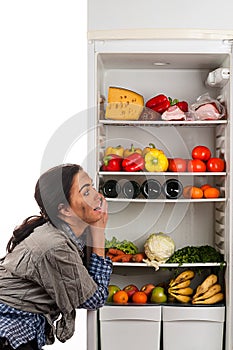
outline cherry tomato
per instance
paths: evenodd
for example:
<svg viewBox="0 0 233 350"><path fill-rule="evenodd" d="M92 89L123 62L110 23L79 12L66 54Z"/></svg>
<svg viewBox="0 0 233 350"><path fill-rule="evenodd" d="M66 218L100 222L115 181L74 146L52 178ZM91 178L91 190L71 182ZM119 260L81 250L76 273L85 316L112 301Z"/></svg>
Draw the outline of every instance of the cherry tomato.
<svg viewBox="0 0 233 350"><path fill-rule="evenodd" d="M194 147L192 151L192 158L195 159L199 159L203 161L207 161L209 160L211 156L211 152L209 148L208 147L199 145L199 146Z"/></svg>
<svg viewBox="0 0 233 350"><path fill-rule="evenodd" d="M175 158L173 159L169 159L169 166L168 170L172 172L185 172L187 168L187 163L185 159L179 158Z"/></svg>
<svg viewBox="0 0 233 350"><path fill-rule="evenodd" d="M189 172L205 172L206 170L206 165L202 160L198 159L192 159L194 160L189 160L188 163L188 167L187 165L188 171Z"/></svg>
<svg viewBox="0 0 233 350"><path fill-rule="evenodd" d="M220 172L224 171L225 167L225 162L224 160L220 158L214 157L215 158L210 158L207 163L207 171L214 172Z"/></svg>

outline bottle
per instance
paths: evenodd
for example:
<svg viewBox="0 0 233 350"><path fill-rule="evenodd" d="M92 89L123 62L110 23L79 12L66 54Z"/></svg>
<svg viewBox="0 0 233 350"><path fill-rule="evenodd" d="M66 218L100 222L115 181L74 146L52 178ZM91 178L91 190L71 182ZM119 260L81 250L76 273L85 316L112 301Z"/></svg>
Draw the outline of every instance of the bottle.
<svg viewBox="0 0 233 350"><path fill-rule="evenodd" d="M144 181L142 185L141 186L141 192L144 197L148 199L155 199L159 197L161 193L161 186L160 182L154 179L149 179L145 181Z"/></svg>
<svg viewBox="0 0 233 350"><path fill-rule="evenodd" d="M140 186L136 181L132 180L125 182L122 187L122 192L125 198L129 198L130 199L138 197L138 196L140 193Z"/></svg>
<svg viewBox="0 0 233 350"><path fill-rule="evenodd" d="M112 179L107 181L103 184L102 189L103 195L108 198L114 198L118 197L119 193L121 192L121 188L119 184L116 180L115 180Z"/></svg>
<svg viewBox="0 0 233 350"><path fill-rule="evenodd" d="M175 179L169 179L163 184L162 189L163 193L167 199L175 199L179 198L182 194L183 190L183 186L179 180Z"/></svg>

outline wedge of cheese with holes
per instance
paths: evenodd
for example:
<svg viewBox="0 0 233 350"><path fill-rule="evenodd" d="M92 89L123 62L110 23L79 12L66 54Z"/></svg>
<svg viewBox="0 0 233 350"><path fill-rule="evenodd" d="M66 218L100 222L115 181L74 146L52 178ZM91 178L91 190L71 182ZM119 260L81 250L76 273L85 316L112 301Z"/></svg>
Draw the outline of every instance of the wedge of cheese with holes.
<svg viewBox="0 0 233 350"><path fill-rule="evenodd" d="M106 119L121 120L138 120L142 112L144 104L144 97L139 94L133 91L127 89L115 87L109 87L108 94L108 103L106 107L105 117Z"/></svg>

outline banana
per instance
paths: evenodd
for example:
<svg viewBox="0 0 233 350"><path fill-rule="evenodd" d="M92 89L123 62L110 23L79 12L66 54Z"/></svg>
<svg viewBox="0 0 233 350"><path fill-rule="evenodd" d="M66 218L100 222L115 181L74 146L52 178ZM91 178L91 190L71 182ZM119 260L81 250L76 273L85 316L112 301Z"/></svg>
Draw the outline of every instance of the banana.
<svg viewBox="0 0 233 350"><path fill-rule="evenodd" d="M183 272L178 275L175 279L170 282L170 286L172 287L180 283L193 278L194 276L194 272L190 270L187 270Z"/></svg>
<svg viewBox="0 0 233 350"><path fill-rule="evenodd" d="M185 281L177 284L169 288L175 291L177 289L189 287L190 283L191 285L191 280L189 279ZM170 283L173 281L172 279ZM170 284L169 285L170 287Z"/></svg>
<svg viewBox="0 0 233 350"><path fill-rule="evenodd" d="M224 294L220 292L221 293L218 293L209 298L202 300L192 300L192 304L214 304L224 299Z"/></svg>
<svg viewBox="0 0 233 350"><path fill-rule="evenodd" d="M194 301L195 299L195 301L207 299L220 292L221 290L221 285L219 284L215 284L213 285L203 294L197 297L193 298Z"/></svg>
<svg viewBox="0 0 233 350"><path fill-rule="evenodd" d="M177 300L182 303L188 303L191 299L191 297L186 295L180 295L172 293L169 294L171 295Z"/></svg>
<svg viewBox="0 0 233 350"><path fill-rule="evenodd" d="M198 286L195 295L192 297L195 298L208 291L209 288L217 282L217 276L213 274L211 274Z"/></svg>
<svg viewBox="0 0 233 350"><path fill-rule="evenodd" d="M178 295L192 295L193 293L193 289L189 287L185 287L187 288L181 288L176 290L172 290L168 289L168 292L173 295L173 294Z"/></svg>

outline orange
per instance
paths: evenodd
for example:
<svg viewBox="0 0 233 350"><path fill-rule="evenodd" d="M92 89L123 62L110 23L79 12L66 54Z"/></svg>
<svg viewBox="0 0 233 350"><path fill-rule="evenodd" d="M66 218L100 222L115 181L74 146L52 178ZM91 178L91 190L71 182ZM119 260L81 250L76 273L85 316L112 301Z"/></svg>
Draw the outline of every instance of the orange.
<svg viewBox="0 0 233 350"><path fill-rule="evenodd" d="M208 184L205 184L200 187L202 190L203 191L208 188L212 187L212 186Z"/></svg>
<svg viewBox="0 0 233 350"><path fill-rule="evenodd" d="M218 198L220 196L220 192L217 188L211 187L210 187L204 190L204 197L207 198Z"/></svg>
<svg viewBox="0 0 233 350"><path fill-rule="evenodd" d="M113 296L113 302L120 304L126 304L128 301L128 295L125 291L121 290L119 291L117 291Z"/></svg>
<svg viewBox="0 0 233 350"><path fill-rule="evenodd" d="M183 190L183 194L184 198L186 198L199 199L203 197L203 192L201 188L194 186L186 186Z"/></svg>
<svg viewBox="0 0 233 350"><path fill-rule="evenodd" d="M147 302L147 296L145 292L141 291L138 291L134 293L132 297L132 302L135 303L143 303L143 304Z"/></svg>

